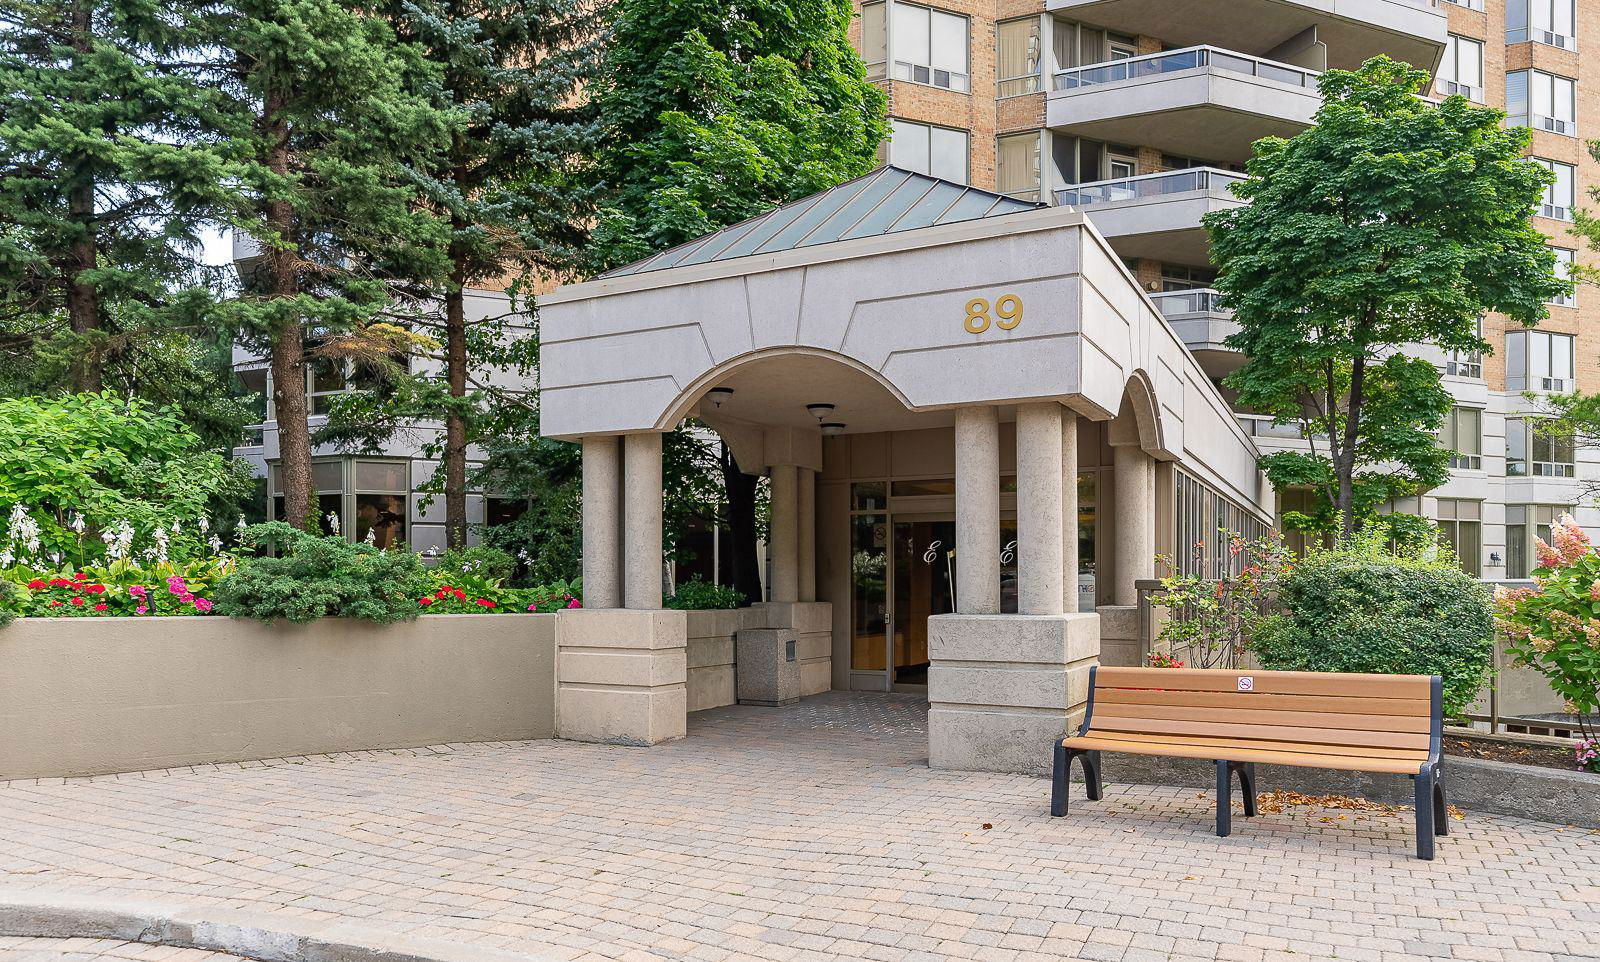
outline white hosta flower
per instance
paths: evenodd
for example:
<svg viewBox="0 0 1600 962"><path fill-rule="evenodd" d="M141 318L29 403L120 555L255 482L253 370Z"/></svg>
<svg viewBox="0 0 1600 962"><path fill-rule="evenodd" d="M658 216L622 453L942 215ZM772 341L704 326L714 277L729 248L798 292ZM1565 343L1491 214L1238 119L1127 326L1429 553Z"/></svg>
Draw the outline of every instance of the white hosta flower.
<svg viewBox="0 0 1600 962"><path fill-rule="evenodd" d="M197 526L202 535L209 532L210 526L206 517L200 516L197 520Z"/></svg>
<svg viewBox="0 0 1600 962"><path fill-rule="evenodd" d="M530 557L526 549L518 549L517 556L522 562L527 563L530 561Z"/></svg>
<svg viewBox="0 0 1600 962"><path fill-rule="evenodd" d="M179 521L175 519L171 525L171 533L176 534L180 534L182 529Z"/></svg>
<svg viewBox="0 0 1600 962"><path fill-rule="evenodd" d="M8 546L0 550L0 568L7 568L11 567L15 559L11 548Z"/></svg>
<svg viewBox="0 0 1600 962"><path fill-rule="evenodd" d="M337 512L331 511L327 515L327 521L332 535L338 536L341 533L339 516Z"/></svg>
<svg viewBox="0 0 1600 962"><path fill-rule="evenodd" d="M107 558L114 561L129 557L132 553L132 544L135 534L132 526L125 518L117 522L103 533L102 537L107 545Z"/></svg>
<svg viewBox="0 0 1600 962"><path fill-rule="evenodd" d="M217 535L212 534L207 543L213 553L220 553L223 548L223 542Z"/></svg>
<svg viewBox="0 0 1600 962"><path fill-rule="evenodd" d="M364 542L369 545L376 545L376 528L369 528L369 529Z"/></svg>
<svg viewBox="0 0 1600 962"><path fill-rule="evenodd" d="M157 528L153 533L153 538L155 542L154 552L157 562L166 562L168 554L168 545L170 537L164 529Z"/></svg>
<svg viewBox="0 0 1600 962"><path fill-rule="evenodd" d="M86 526L86 522L81 512L74 512L70 527L76 534L81 535L85 532Z"/></svg>
<svg viewBox="0 0 1600 962"><path fill-rule="evenodd" d="M63 555L59 551L55 551L50 555L53 566L59 568L61 564Z"/></svg>

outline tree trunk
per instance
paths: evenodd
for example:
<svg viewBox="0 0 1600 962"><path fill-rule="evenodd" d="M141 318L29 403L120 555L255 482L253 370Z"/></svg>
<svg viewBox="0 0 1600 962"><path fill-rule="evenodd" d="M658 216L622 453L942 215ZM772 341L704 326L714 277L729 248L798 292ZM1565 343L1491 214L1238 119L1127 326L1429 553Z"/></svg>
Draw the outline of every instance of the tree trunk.
<svg viewBox="0 0 1600 962"><path fill-rule="evenodd" d="M1364 388L1364 357L1357 355L1353 361L1348 406L1345 422L1344 435L1338 457L1333 460L1338 488L1338 495L1336 507L1340 520L1341 535L1347 536L1353 533L1356 527L1353 511L1353 473L1356 461L1356 450Z"/></svg>
<svg viewBox="0 0 1600 962"><path fill-rule="evenodd" d="M86 172L84 182L73 187L68 196L69 218L79 227L79 234L72 242L66 264L67 282L66 305L70 326L75 334L84 335L101 328L99 294L94 285L80 280L84 273L92 271L97 267L97 236L94 205L94 179ZM92 51L93 12L89 0L75 0L70 10L74 67L81 68ZM102 389L102 367L97 349L82 349L71 365L72 388L78 392L96 392Z"/></svg>
<svg viewBox="0 0 1600 962"><path fill-rule="evenodd" d="M311 450L306 399L306 369L303 327L296 313L280 321L271 339L271 368L274 381L273 395L279 442L279 477L284 496L283 520L298 528L309 529L313 520ZM298 296L298 252L294 243L296 231L293 208L288 200L274 197L264 204L265 223L281 242L269 246L265 259L268 298L286 300ZM274 174L288 180L290 168L289 124L282 116L285 93L273 78L269 78L263 106L262 125L268 140L267 166Z"/></svg>
<svg viewBox="0 0 1600 962"><path fill-rule="evenodd" d="M754 604L763 600L758 560L756 518L756 494L758 477L743 473L725 442L721 447L721 465L728 504L728 522L731 544L730 556L722 567L721 581L744 595L747 603Z"/></svg>
<svg viewBox="0 0 1600 962"><path fill-rule="evenodd" d="M446 413L446 440L444 453L446 528L448 547L465 548L467 535L466 496L467 481L466 474L467 434L465 420L455 404ZM452 275L445 299L446 351L446 376L448 392L453 402L459 403L467 394L467 364L466 325L464 313L464 253L452 244ZM458 230L464 225L456 224Z"/></svg>

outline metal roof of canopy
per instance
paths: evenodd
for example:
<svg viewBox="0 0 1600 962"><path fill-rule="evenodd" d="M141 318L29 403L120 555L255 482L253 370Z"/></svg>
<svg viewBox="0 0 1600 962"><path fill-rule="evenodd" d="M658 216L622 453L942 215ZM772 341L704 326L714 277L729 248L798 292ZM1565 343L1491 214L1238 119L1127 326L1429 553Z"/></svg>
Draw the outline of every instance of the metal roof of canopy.
<svg viewBox="0 0 1600 962"><path fill-rule="evenodd" d="M777 252L833 242L1033 210L1047 206L886 165L868 174L601 275L605 279L676 267Z"/></svg>

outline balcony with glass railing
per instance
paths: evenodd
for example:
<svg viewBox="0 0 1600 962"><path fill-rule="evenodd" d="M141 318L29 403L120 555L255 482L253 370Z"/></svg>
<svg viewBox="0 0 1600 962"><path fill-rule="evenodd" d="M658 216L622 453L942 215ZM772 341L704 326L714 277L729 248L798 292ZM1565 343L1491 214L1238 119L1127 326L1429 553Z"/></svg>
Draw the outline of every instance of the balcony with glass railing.
<svg viewBox="0 0 1600 962"><path fill-rule="evenodd" d="M1055 191L1056 203L1083 210L1120 256L1193 264L1209 263L1209 240L1200 218L1210 211L1240 206L1243 202L1232 194L1229 187L1245 178L1241 173L1206 166L1079 184Z"/></svg>
<svg viewBox="0 0 1600 962"><path fill-rule="evenodd" d="M1266 52L1313 28L1326 44L1328 66L1352 70L1371 57L1383 54L1414 64L1436 64L1450 31L1447 10L1438 0L1219 0L1215 2L1176 2L1172 0L1047 0L1048 11L1090 26L1134 36L1153 36L1177 47L1213 43L1233 49Z"/></svg>
<svg viewBox="0 0 1600 962"><path fill-rule="evenodd" d="M1291 137L1309 126L1318 106L1317 71L1212 46L1203 45L1060 70L1053 75L1046 111L1048 126L1058 131L1112 143L1135 143L1174 155L1209 157L1232 163L1249 158L1251 144L1265 135Z"/></svg>
<svg viewBox="0 0 1600 962"><path fill-rule="evenodd" d="M1227 337L1239 329L1231 311L1219 306L1220 292L1207 288L1150 293L1149 298L1179 337L1193 352L1216 351L1232 352L1224 342Z"/></svg>

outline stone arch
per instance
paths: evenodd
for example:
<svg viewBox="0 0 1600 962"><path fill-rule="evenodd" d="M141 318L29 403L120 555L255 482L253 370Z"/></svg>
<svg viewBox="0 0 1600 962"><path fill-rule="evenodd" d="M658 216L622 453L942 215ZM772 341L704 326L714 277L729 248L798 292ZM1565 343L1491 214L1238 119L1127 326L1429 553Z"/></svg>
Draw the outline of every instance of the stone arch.
<svg viewBox="0 0 1600 962"><path fill-rule="evenodd" d="M1147 452L1157 455L1166 450L1165 433L1160 414L1160 407L1151 378L1144 370L1138 369L1131 374L1125 383L1118 413L1110 426L1111 444L1137 444Z"/></svg>
<svg viewBox="0 0 1600 962"><path fill-rule="evenodd" d="M835 362L866 377L891 395L907 410L915 409L902 391L879 371L852 357L832 350L804 345L789 345L760 349L735 356L715 365L694 379L676 395L657 421L655 430L668 431L694 411L696 405L707 392L733 373L752 364L787 356L818 358Z"/></svg>

